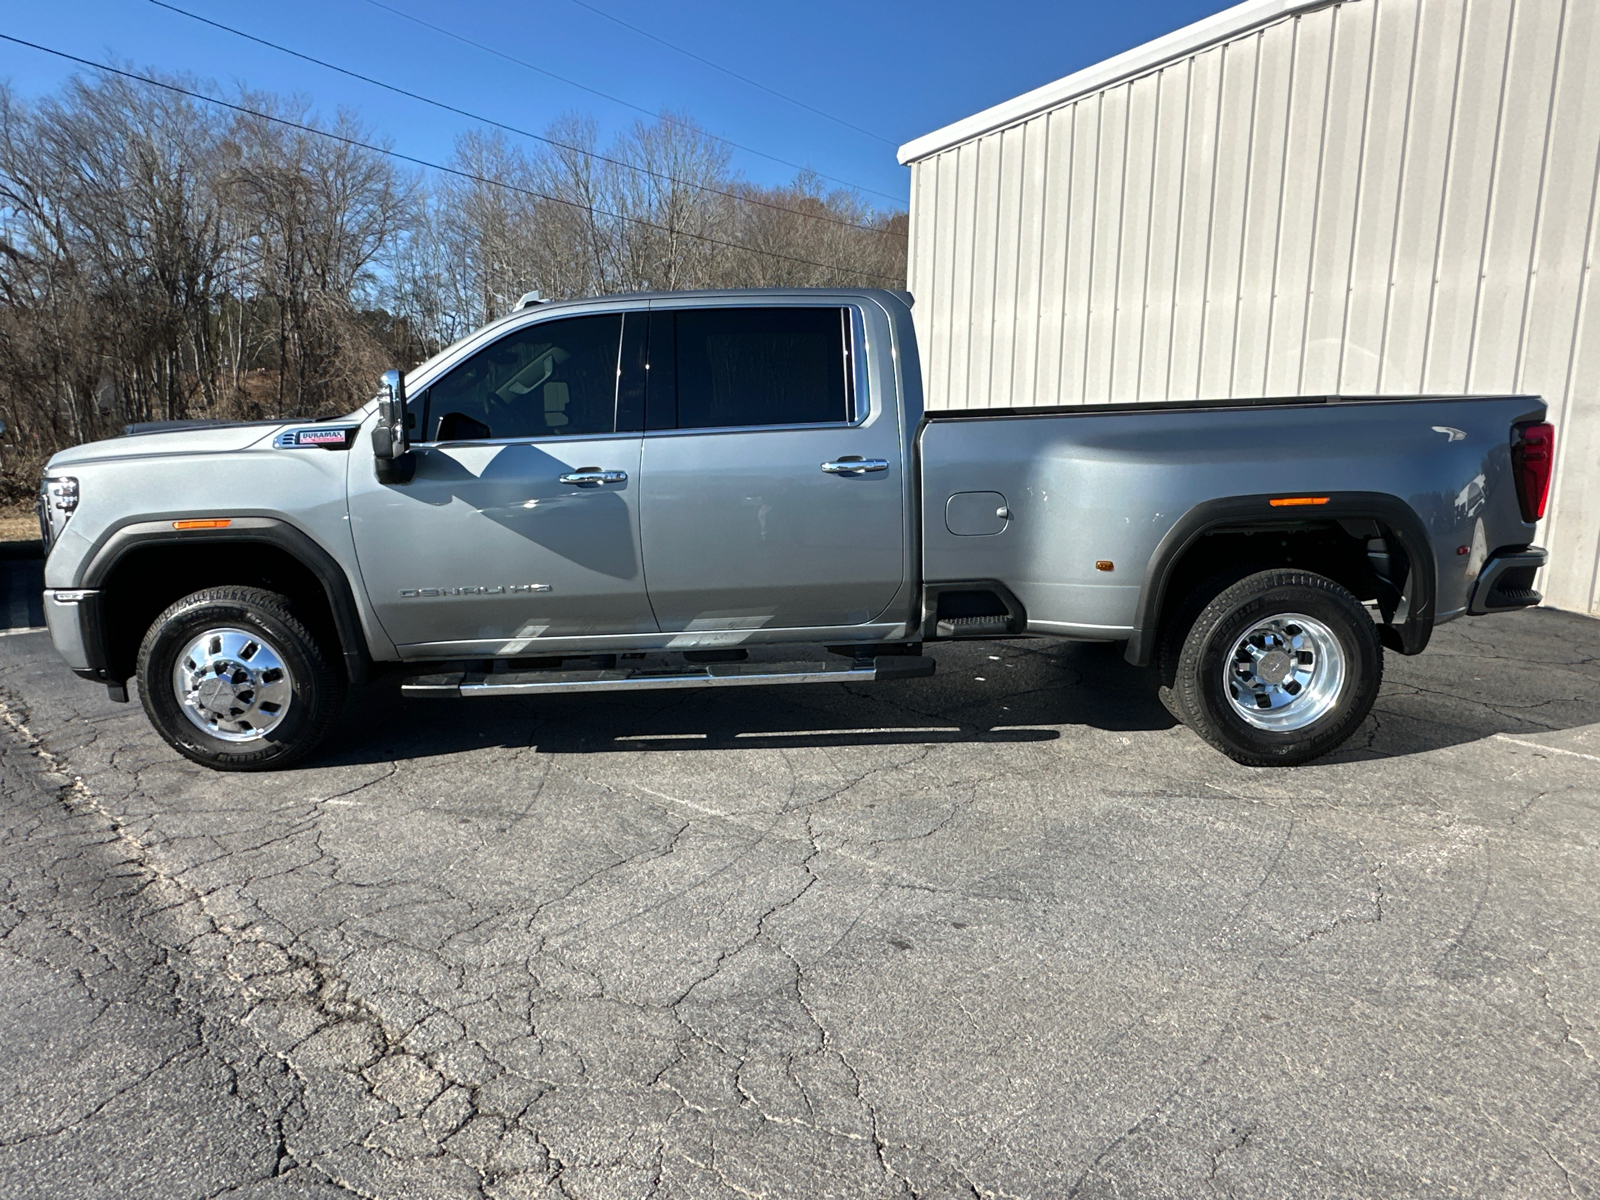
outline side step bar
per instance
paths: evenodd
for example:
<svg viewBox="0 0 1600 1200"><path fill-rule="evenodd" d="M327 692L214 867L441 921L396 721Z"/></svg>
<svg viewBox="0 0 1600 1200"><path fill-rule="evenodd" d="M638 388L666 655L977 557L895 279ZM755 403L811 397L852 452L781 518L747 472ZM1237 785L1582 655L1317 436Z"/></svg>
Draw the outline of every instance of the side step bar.
<svg viewBox="0 0 1600 1200"><path fill-rule="evenodd" d="M708 664L669 668L628 668L510 672L454 672L413 676L402 681L401 694L412 698L533 695L559 693L746 686L778 684L864 682L929 676L935 672L935 659L907 656L877 656L870 665L831 666L825 662Z"/></svg>

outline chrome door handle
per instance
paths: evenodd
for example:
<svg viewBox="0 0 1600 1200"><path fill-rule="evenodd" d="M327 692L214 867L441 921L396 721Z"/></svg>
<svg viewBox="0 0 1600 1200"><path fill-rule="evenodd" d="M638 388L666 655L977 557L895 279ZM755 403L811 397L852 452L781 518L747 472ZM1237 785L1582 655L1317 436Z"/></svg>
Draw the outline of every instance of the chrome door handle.
<svg viewBox="0 0 1600 1200"><path fill-rule="evenodd" d="M821 470L826 473L841 475L857 475L872 472L887 471L890 462L883 459L847 458L821 463Z"/></svg>
<svg viewBox="0 0 1600 1200"><path fill-rule="evenodd" d="M607 470L591 467L584 467L558 477L558 482L570 485L596 485L610 483L625 483L628 478L627 472L620 470Z"/></svg>

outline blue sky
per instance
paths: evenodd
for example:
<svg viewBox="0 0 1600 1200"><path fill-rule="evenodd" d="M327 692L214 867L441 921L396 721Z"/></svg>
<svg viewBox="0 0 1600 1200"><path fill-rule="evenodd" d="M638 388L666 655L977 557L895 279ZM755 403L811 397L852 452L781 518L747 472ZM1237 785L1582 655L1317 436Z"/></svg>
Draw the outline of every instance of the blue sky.
<svg viewBox="0 0 1600 1200"><path fill-rule="evenodd" d="M905 141L1227 7L1225 0L1128 0L1124 2L913 3L836 0L760 4L699 0L670 4L633 0L533 0L520 4L383 0L384 4L653 111L665 106L734 141L871 190L874 203L903 205L910 183L894 152ZM119 62L300 95L326 115L347 106L398 150L437 161L448 157L454 137L473 123L261 47L138 0L54 0L7 6L0 31L90 59ZM435 33L365 0L280 0L256 4L171 0L180 7L431 97L537 132L567 112L593 116L604 139L640 114ZM75 68L35 51L0 41L0 76L30 98L54 90ZM865 134L771 95L616 24L596 8L861 128ZM733 165L754 182L777 183L794 176L792 167L736 151Z"/></svg>

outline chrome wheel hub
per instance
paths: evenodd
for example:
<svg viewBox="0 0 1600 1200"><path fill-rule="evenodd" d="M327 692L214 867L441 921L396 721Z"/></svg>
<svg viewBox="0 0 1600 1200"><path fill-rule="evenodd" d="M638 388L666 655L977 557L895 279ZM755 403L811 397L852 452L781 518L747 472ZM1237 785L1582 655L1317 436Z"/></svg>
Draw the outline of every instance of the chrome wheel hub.
<svg viewBox="0 0 1600 1200"><path fill-rule="evenodd" d="M1310 725L1330 711L1338 702L1348 673L1344 651L1333 631L1320 621L1301 614L1279 614L1256 623L1237 639L1223 665L1223 685L1238 716L1257 728L1279 732L1295 731Z"/></svg>
<svg viewBox="0 0 1600 1200"><path fill-rule="evenodd" d="M241 742L264 738L283 721L292 700L292 678L278 650L255 631L224 627L205 631L190 642L179 655L173 671L173 689L184 715L201 730L221 740Z"/></svg>

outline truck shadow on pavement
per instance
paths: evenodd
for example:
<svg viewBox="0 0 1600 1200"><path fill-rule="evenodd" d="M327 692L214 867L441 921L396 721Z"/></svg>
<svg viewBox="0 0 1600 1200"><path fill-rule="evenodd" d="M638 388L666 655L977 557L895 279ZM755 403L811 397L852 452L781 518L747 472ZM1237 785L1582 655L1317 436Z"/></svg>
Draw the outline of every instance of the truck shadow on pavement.
<svg viewBox="0 0 1600 1200"><path fill-rule="evenodd" d="M1371 717L1348 743L1311 765L1335 764L1367 757L1398 757L1504 736L1524 738L1600 724L1600 620L1554 609L1531 609L1516 613L1463 618L1437 628L1425 653L1414 657L1386 653L1384 684Z"/></svg>
<svg viewBox="0 0 1600 1200"><path fill-rule="evenodd" d="M1157 700L1155 671L1132 667L1122 659L1120 646L1043 641L956 643L930 647L940 669L932 678L874 685L830 685L505 699L404 701L391 679L364 688L341 732L307 766L412 760L491 746L528 747L562 755L686 749L753 750L973 743L1051 742L1074 736L1077 729L1136 734L1170 730L1176 723ZM1529 736L1600 723L1600 621L1550 609L1464 620L1437 629L1427 653L1416 658L1387 654L1385 683L1372 716L1345 746L1317 762L1331 764L1422 753L1500 735Z"/></svg>

